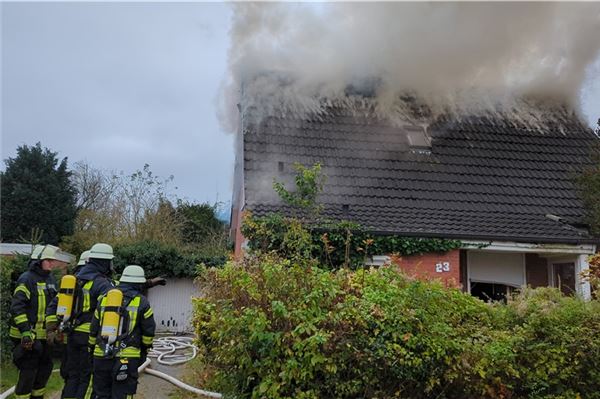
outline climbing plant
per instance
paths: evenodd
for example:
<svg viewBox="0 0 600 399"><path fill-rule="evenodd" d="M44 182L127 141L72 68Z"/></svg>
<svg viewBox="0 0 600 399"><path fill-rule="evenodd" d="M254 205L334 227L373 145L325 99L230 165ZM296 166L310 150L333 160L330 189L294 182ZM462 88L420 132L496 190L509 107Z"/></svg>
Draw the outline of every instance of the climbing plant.
<svg viewBox="0 0 600 399"><path fill-rule="evenodd" d="M371 255L395 254L403 256L434 252L445 252L462 246L461 241L435 238L404 237L396 235L374 235L359 224L351 221L325 219L319 216L323 206L317 202L318 196L323 189L326 179L322 174L321 165L317 163L310 168L296 163L295 190L287 189L283 183L274 181L273 187L284 203L292 207L294 216L288 216L278 212L272 213L262 216L255 216L250 212L246 213L242 227L242 234L247 238L250 249L263 252L274 252L285 258L311 263L317 263L332 269L343 267L355 268L364 265Z"/></svg>

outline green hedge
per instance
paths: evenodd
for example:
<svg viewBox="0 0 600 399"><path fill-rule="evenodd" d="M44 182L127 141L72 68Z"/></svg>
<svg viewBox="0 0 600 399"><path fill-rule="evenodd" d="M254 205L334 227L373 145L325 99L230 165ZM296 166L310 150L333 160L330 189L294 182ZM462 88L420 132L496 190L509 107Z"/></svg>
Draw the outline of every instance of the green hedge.
<svg viewBox="0 0 600 399"><path fill-rule="evenodd" d="M140 265L145 269L146 275L150 278L159 276L168 277L193 277L196 275L197 265L203 263L208 266L219 266L224 264L227 259L225 256L219 256L209 257L192 254L186 254L172 246L153 241L142 241L137 243L115 246L115 269L120 273L125 266L132 264Z"/></svg>
<svg viewBox="0 0 600 399"><path fill-rule="evenodd" d="M285 258L301 260L313 259L318 261L322 267L329 269L337 269L342 267L361 268L367 256L378 255L395 254L406 256L434 252L445 252L463 247L461 240L418 237L405 237L394 235L377 235L370 233L357 223L346 221L325 220L311 223L303 219L286 217L279 213L273 213L260 217L255 217L250 213L246 213L242 225L242 232L248 243L249 248L254 251L276 253Z"/></svg>
<svg viewBox="0 0 600 399"><path fill-rule="evenodd" d="M28 257L20 255L5 257L7 256L0 256L0 333L1 337L0 348L0 360L3 362L9 360L12 352L12 343L9 336L10 324L10 306L17 278L27 269Z"/></svg>
<svg viewBox="0 0 600 399"><path fill-rule="evenodd" d="M221 269L212 268L202 274L205 297L195 300L195 324L204 356L204 369L197 374L204 377L198 384L238 397L252 398L600 398L600 304L561 296L557 290L541 289L525 292L505 305L490 305L457 290L445 288L437 283L412 281L390 267L353 271L346 269L332 272L269 257L247 259L244 264L229 263Z"/></svg>

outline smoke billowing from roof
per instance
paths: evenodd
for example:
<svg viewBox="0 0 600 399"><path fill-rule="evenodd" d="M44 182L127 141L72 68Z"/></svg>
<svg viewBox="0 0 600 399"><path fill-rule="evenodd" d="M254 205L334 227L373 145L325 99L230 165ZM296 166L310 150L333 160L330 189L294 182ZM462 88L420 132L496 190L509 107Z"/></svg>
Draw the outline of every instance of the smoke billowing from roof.
<svg viewBox="0 0 600 399"><path fill-rule="evenodd" d="M252 106L267 114L284 109L319 112L324 105L340 101L353 103L366 101L380 113L393 118L406 112L403 99L407 94L416 96L434 111L509 109L524 98L551 100L577 109L580 90L589 66L598 55L600 47L600 3L473 3L334 3L325 5L303 4L244 3L234 6L229 80L223 83L221 118L227 130L237 131L238 109L243 86L244 107Z"/></svg>

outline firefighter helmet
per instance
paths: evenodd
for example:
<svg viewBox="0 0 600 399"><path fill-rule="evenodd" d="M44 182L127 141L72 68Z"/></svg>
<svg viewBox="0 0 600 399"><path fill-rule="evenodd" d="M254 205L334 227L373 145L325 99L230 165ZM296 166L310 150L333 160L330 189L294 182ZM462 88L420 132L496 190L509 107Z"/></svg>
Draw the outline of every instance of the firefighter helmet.
<svg viewBox="0 0 600 399"><path fill-rule="evenodd" d="M128 265L124 270L119 281L121 282L138 283L145 283L146 281L143 268L137 265Z"/></svg>
<svg viewBox="0 0 600 399"><path fill-rule="evenodd" d="M89 250L85 250L80 256L77 266L80 266L85 264L90 256L89 257L90 252Z"/></svg>
<svg viewBox="0 0 600 399"><path fill-rule="evenodd" d="M110 260L114 258L113 251L112 247L110 245L103 243L95 243L89 251L89 258L106 259Z"/></svg>

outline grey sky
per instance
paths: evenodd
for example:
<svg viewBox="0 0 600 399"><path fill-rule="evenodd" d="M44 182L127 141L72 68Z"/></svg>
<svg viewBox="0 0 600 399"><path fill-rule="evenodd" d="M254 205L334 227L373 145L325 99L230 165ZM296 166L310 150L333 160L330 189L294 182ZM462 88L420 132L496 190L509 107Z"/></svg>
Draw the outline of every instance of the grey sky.
<svg viewBox="0 0 600 399"><path fill-rule="evenodd" d="M175 175L176 195L197 201L210 201L230 199L233 164L233 136L224 133L217 122L215 99L222 78L227 71L227 57L231 11L228 4L202 3L2 3L2 158L13 156L18 145L39 142L73 161L85 160L95 167L130 172L148 163L156 174L164 177ZM583 110L591 126L600 115L600 61L598 61L584 90Z"/></svg>
<svg viewBox="0 0 600 399"><path fill-rule="evenodd" d="M18 145L39 142L73 161L84 160L99 168L132 171L148 163L156 174L166 177L174 174L177 195L199 201L215 201L218 192L219 200L229 200L234 157L232 143L233 137L222 132L217 121L215 101L221 79L226 70L230 8L224 4L196 3L169 4L147 3L122 4L32 3L3 3L2 24L2 96L2 159L13 155Z"/></svg>

